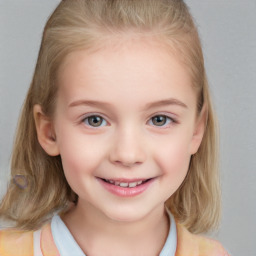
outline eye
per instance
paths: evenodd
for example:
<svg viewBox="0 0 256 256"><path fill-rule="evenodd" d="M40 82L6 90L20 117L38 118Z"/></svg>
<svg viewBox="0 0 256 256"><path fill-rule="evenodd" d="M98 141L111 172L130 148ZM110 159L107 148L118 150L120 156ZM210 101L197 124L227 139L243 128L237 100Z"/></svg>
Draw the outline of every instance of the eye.
<svg viewBox="0 0 256 256"><path fill-rule="evenodd" d="M83 122L87 125L92 127L96 127L96 128L98 127L105 126L107 123L105 119L100 116L94 115L90 116L89 116L83 119Z"/></svg>
<svg viewBox="0 0 256 256"><path fill-rule="evenodd" d="M164 115L157 115L153 117L150 120L150 124L155 126L159 126L160 127L165 126L175 121L169 117L168 117Z"/></svg>

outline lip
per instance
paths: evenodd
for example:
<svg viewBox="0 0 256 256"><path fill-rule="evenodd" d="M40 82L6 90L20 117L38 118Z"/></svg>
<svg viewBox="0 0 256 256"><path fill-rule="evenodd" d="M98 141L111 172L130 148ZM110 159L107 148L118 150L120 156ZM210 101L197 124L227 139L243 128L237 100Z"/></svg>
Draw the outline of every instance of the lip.
<svg viewBox="0 0 256 256"><path fill-rule="evenodd" d="M116 185L105 182L104 179L100 178L96 178L103 187L105 189L109 192L120 197L133 197L143 193L144 192L148 189L153 182L154 182L155 178L147 179L109 179L114 181L130 183L143 180L141 181L149 180L135 187L124 187L116 186Z"/></svg>

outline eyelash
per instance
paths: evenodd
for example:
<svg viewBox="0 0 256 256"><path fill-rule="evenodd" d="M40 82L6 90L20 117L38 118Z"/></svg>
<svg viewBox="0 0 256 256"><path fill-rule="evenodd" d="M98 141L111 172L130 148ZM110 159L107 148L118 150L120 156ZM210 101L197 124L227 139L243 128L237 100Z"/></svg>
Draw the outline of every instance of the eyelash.
<svg viewBox="0 0 256 256"><path fill-rule="evenodd" d="M168 116L164 114L159 114L151 117L148 122L150 122L152 126L157 127L161 129L167 128L170 127L170 126L178 123L176 119L172 117ZM93 129L96 129L107 125L107 120L106 122L105 118L98 114L92 114L83 118L81 122L85 124L87 126ZM104 124L105 125L100 124L100 126L97 126L95 127L90 124L89 123L89 118L93 118L92 117L100 118ZM153 118L157 118L155 117L162 117L166 118L166 121L164 125L158 126L153 124ZM169 122L166 124L167 120Z"/></svg>

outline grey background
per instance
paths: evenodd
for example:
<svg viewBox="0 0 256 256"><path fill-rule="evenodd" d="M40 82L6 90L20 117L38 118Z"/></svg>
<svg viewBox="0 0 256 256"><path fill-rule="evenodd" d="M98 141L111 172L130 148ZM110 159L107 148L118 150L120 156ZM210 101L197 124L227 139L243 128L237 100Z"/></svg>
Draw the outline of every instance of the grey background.
<svg viewBox="0 0 256 256"><path fill-rule="evenodd" d="M223 244L233 255L242 256L256 256L256 219L256 204L255 200L256 188L256 158L255 154L256 144L256 136L254 131L256 127L256 110L255 106L256 80L256 0L186 0L196 20L202 40L208 76L216 109L219 117L221 136L221 165L223 196L223 216L220 231L211 235L220 240ZM0 134L0 198L4 193L9 172L9 162L15 129L22 103L31 80L39 48L42 30L47 18L59 0L21 0L17 1L11 0L0 0Z"/></svg>

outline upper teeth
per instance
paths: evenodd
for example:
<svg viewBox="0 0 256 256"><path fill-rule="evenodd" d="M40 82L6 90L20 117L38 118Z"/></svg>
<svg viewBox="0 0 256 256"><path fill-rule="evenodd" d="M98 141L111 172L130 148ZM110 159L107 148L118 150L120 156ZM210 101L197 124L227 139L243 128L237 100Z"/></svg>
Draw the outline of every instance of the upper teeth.
<svg viewBox="0 0 256 256"><path fill-rule="evenodd" d="M124 182L120 182L111 180L106 180L107 182L113 184L117 186L124 187L131 187L129 188L136 187L138 185L142 184L143 181L142 180L140 181L132 182L128 183Z"/></svg>

